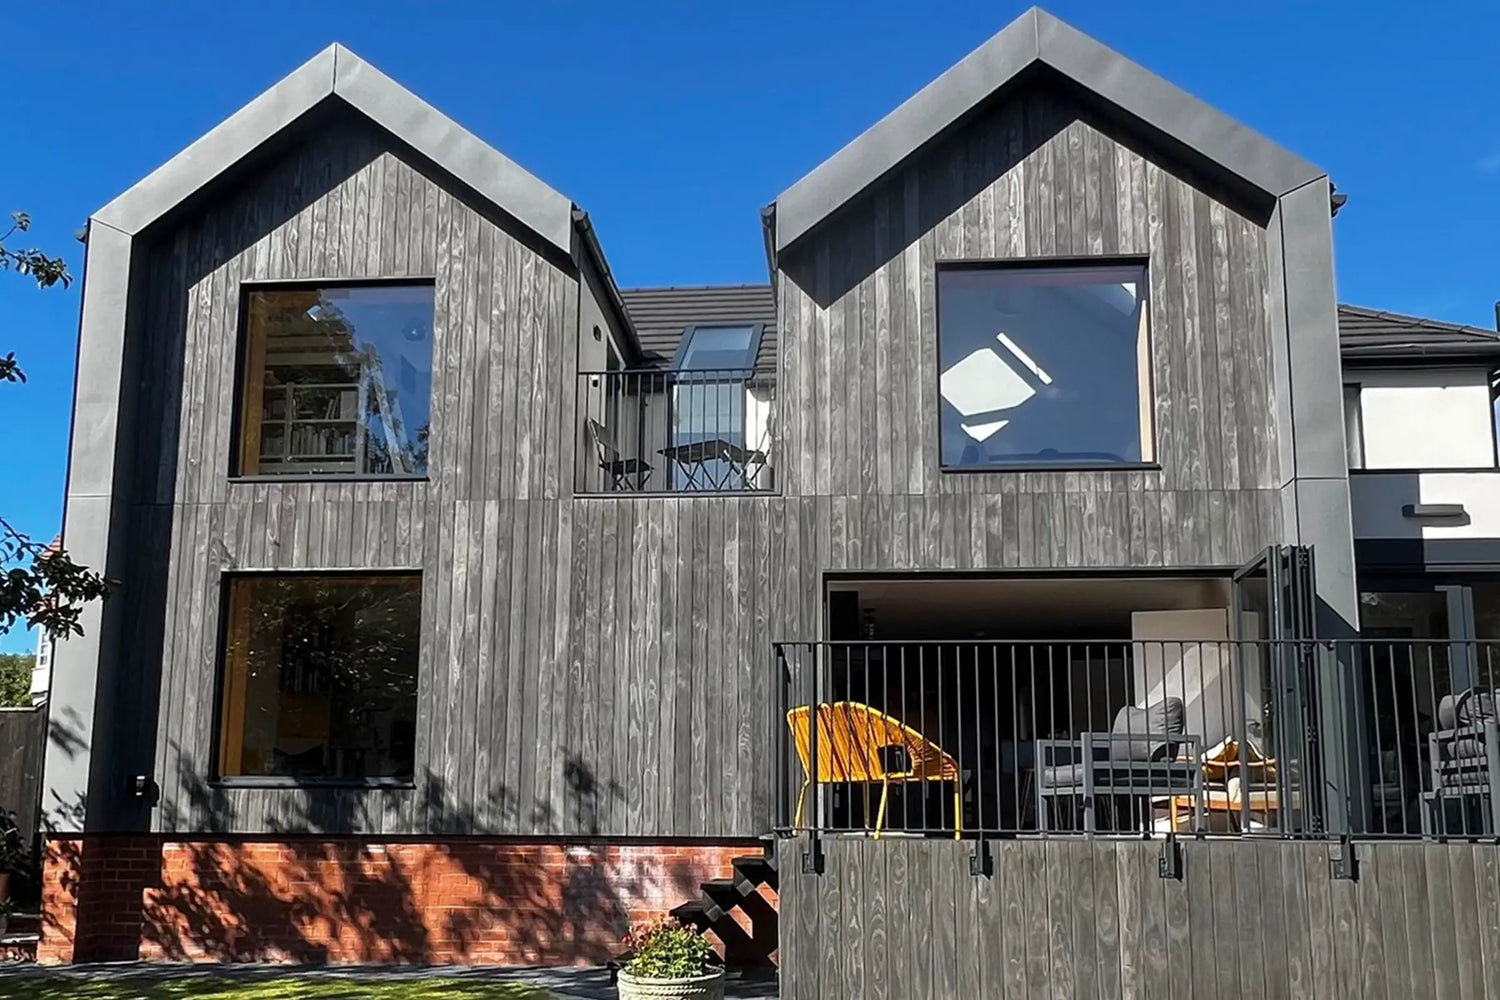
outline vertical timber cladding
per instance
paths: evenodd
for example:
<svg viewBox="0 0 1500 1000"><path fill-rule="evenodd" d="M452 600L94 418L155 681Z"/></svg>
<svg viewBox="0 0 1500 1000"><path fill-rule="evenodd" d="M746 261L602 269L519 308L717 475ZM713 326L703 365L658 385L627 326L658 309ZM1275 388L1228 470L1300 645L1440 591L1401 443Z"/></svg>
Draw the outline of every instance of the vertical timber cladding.
<svg viewBox="0 0 1500 1000"><path fill-rule="evenodd" d="M815 507L819 538L803 538L804 574L819 568L1234 566L1281 537L1269 330L1265 220L1248 217L1106 122L1049 89L1035 84L987 109L934 143L782 253L780 291L786 494ZM1150 272L1152 376L1158 471L942 473L938 472L935 265L940 261L1146 256ZM817 625L812 604L803 607L803 635Z"/></svg>
<svg viewBox="0 0 1500 1000"><path fill-rule="evenodd" d="M930 998L1092 996L1265 998L1290 996L1359 998L1500 995L1500 851L1490 844L1386 842L1360 845L1360 879L1330 880L1327 842L1216 839L1183 841L1182 879L1159 878L1160 845L1136 840L1053 839L996 841L991 875L974 878L968 869L972 848L949 840L825 839L823 873L801 874L802 839L778 842L782 910L781 995L789 1000L834 997Z"/></svg>
<svg viewBox="0 0 1500 1000"><path fill-rule="evenodd" d="M761 752L773 697L768 640L783 597L772 575L772 552L785 534L782 502L769 498L571 498L578 287L571 265L538 253L514 224L480 210L375 131L346 123L293 148L167 234L150 257L142 410L161 434L141 437L132 460L145 470L132 503L134 565L126 596L141 632L125 674L160 700L136 713L145 759L119 765L122 774L153 773L162 788L151 826L163 832L489 833L733 837L761 833L769 816L772 776ZM240 569L420 567L424 574L416 788L340 790L222 788L211 785L222 572ZM430 278L436 281L431 480L423 482L229 483L240 282L360 276Z"/></svg>

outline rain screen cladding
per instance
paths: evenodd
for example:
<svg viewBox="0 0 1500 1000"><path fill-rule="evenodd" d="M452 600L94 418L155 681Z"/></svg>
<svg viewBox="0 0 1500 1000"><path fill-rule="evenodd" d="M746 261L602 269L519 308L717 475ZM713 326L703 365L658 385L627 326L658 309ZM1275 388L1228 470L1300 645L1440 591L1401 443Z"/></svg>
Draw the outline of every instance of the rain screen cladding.
<svg viewBox="0 0 1500 1000"><path fill-rule="evenodd" d="M1032 267L1002 266L947 266L938 270L939 417L942 467L957 471L1036 466L1080 467L1147 464L1154 461L1150 412L1147 283L1144 262L1100 266Z"/></svg>

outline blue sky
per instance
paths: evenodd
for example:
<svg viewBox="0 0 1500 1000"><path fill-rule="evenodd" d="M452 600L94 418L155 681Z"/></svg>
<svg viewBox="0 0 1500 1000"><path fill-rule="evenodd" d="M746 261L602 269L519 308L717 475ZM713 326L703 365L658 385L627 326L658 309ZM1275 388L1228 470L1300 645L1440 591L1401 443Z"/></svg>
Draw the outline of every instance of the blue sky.
<svg viewBox="0 0 1500 1000"><path fill-rule="evenodd" d="M947 1L647 3L642 0L476 0L199 3L98 1L6 6L6 92L0 103L0 211L30 211L35 244L81 262L72 233L99 207L334 39L344 43L589 210L622 285L764 281L758 208L1021 12L1024 4ZM1049 10L1330 171L1351 201L1335 224L1341 300L1489 327L1500 288L1500 63L1500 4L1379 1L1233 3L1056 0ZM78 309L77 289L40 293L13 277L0 281L0 352L15 350L32 379L25 387L0 386L0 426L6 438L0 509L26 531L49 537L60 521ZM29 649L29 636L0 636L0 650Z"/></svg>

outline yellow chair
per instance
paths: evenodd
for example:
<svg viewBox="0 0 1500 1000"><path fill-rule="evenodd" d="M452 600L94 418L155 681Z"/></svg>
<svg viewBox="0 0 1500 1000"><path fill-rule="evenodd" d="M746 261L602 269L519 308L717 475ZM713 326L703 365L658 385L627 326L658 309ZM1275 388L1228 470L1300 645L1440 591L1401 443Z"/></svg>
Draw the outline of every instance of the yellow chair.
<svg viewBox="0 0 1500 1000"><path fill-rule="evenodd" d="M955 759L911 727L867 705L853 702L821 703L818 712L818 783L882 784L882 790L874 834L878 840L883 826L891 784L933 781L954 782L954 838L959 840L962 828L962 792L960 772ZM787 712L787 720L806 776L798 797L794 826L800 829L807 792L812 782L810 707L800 706ZM905 771L886 771L881 751L899 747L909 765Z"/></svg>

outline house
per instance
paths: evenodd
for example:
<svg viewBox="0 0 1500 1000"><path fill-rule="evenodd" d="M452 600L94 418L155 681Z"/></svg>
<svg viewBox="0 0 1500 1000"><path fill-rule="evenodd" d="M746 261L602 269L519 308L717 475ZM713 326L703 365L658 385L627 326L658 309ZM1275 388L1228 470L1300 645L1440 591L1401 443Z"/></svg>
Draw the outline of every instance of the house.
<svg viewBox="0 0 1500 1000"><path fill-rule="evenodd" d="M50 688L52 655L54 648L54 641L50 633L44 630L39 633L32 672L30 691L33 704L40 704L46 700Z"/></svg>
<svg viewBox="0 0 1500 1000"><path fill-rule="evenodd" d="M43 628L37 632L37 646L34 656L30 690L33 705L41 705L46 699L50 689L52 656L55 644L52 634ZM47 547L47 552L55 551L61 544L61 535L54 537Z"/></svg>
<svg viewBox="0 0 1500 1000"><path fill-rule="evenodd" d="M65 539L74 556L123 582L57 653L47 773L46 961L97 959L560 962L603 960L630 920L671 910L712 930L735 959L779 950L783 996L1197 995L1363 995L1362 978L1481 993L1500 963L1492 635L1495 334L1337 305L1331 234L1337 200L1327 174L1043 12L1033 9L787 190L763 212L768 286L619 290L587 213L341 47L330 47L91 219Z"/></svg>

